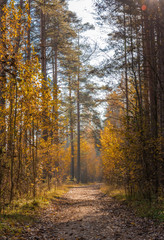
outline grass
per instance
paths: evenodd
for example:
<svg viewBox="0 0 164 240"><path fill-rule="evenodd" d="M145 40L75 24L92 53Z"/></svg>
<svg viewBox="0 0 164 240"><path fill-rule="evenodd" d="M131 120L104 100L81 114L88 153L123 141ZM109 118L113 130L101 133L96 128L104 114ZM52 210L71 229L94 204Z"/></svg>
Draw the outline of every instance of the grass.
<svg viewBox="0 0 164 240"><path fill-rule="evenodd" d="M150 204L150 201L143 199L137 200L139 199L136 199L132 200L128 200L129 205L134 209L137 215L137 216L149 218L155 220L157 220L159 222L164 222L164 200L158 201L160 202L152 201Z"/></svg>
<svg viewBox="0 0 164 240"><path fill-rule="evenodd" d="M111 185L104 185L106 184L102 185L101 190L101 191L107 195L116 199L122 201L126 200L126 197L124 188L120 187L118 187Z"/></svg>
<svg viewBox="0 0 164 240"><path fill-rule="evenodd" d="M140 196L133 198L126 196L125 191L124 189L120 187L120 188L113 186L104 184L101 189L101 191L109 196L114 198L118 200L119 201L125 202L135 211L136 215L140 217L144 217L152 219L159 222L164 222L164 199L161 198L158 202L154 200L153 199L151 203L146 199L141 198Z"/></svg>
<svg viewBox="0 0 164 240"><path fill-rule="evenodd" d="M22 199L13 201L12 204L9 205L4 209L3 214L0 214L0 236L6 236L10 238L8 239L12 239L12 237L18 237L22 234L23 230L24 227L29 228L37 219L42 209L46 208L54 199L61 199L59 198L68 191L70 187L73 187L73 185L66 184L57 188L54 188L49 191L45 189L40 194L35 200L33 199Z"/></svg>
<svg viewBox="0 0 164 240"><path fill-rule="evenodd" d="M16 206L13 205L5 209L4 213L0 215L0 236L7 236L12 239L13 236L16 237L20 235L23 231L23 226L28 226L33 224L36 219L35 213L36 214L35 202L33 201L29 201L26 203L21 202L23 203L16 204Z"/></svg>

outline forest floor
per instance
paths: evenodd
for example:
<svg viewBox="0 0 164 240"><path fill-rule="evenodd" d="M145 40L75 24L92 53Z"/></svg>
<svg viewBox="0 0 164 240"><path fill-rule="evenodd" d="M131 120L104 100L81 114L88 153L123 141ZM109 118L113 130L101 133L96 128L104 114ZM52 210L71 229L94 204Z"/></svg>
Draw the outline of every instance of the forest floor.
<svg viewBox="0 0 164 240"><path fill-rule="evenodd" d="M114 240L126 240L130 239L137 240L164 240L164 223L158 223L146 218L137 217L131 208L128 207L126 203L117 200L107 196L100 191L100 184L93 184L95 185L81 186L77 186L72 188L62 197L54 199L48 207L43 209L40 215L38 216L36 221L30 226L24 226L24 230L21 235L10 237L1 236L0 240L6 239L33 240L99 240L103 239Z"/></svg>

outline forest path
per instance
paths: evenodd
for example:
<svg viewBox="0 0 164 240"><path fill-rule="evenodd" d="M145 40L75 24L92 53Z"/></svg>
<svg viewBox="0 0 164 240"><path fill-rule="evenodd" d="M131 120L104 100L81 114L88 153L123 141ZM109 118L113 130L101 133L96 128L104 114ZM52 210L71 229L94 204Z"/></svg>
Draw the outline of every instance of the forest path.
<svg viewBox="0 0 164 240"><path fill-rule="evenodd" d="M100 190L100 184L94 184L96 185L74 187L70 189L70 191L57 201L55 200L49 208L44 211L40 218L33 227L29 229L29 232L25 232L24 239L47 240L99 240L103 239L114 240L126 240L130 239L137 240L157 240L164 239L164 224L159 225L150 220L142 218L136 217L134 213L123 203L121 203L103 194Z"/></svg>

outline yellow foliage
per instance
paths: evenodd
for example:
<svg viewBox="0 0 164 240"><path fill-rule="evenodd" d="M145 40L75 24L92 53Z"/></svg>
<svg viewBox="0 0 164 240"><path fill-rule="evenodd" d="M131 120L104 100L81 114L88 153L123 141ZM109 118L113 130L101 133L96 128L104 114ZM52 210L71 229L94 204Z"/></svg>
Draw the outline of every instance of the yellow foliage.
<svg viewBox="0 0 164 240"><path fill-rule="evenodd" d="M107 121L106 125L104 129L101 133L101 154L103 166L103 170L104 176L106 179L109 179L111 174L115 172L118 168L120 172L119 174L121 174L122 170L122 167L123 153L121 149L121 145L123 141L121 137L121 135L118 129L114 128L114 126L109 122L111 121Z"/></svg>
<svg viewBox="0 0 164 240"><path fill-rule="evenodd" d="M93 139L92 138L86 139L85 137L81 137L81 181L83 182L87 182L100 181L101 177L101 169L102 171L101 160L99 156L98 158L95 148L95 144Z"/></svg>

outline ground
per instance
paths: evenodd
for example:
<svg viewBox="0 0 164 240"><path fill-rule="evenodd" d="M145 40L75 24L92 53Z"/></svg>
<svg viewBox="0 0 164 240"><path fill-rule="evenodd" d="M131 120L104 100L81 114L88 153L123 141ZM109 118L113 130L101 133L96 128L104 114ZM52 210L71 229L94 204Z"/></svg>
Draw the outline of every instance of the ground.
<svg viewBox="0 0 164 240"><path fill-rule="evenodd" d="M23 235L18 239L45 240L99 240L103 239L114 240L131 240L129 239L138 240L164 240L164 224L160 224L149 219L137 217L127 205L105 195L100 190L100 184L94 184L96 185L82 186L71 188L69 192L59 199L54 200L50 206L44 210L39 218L33 226L26 229Z"/></svg>

